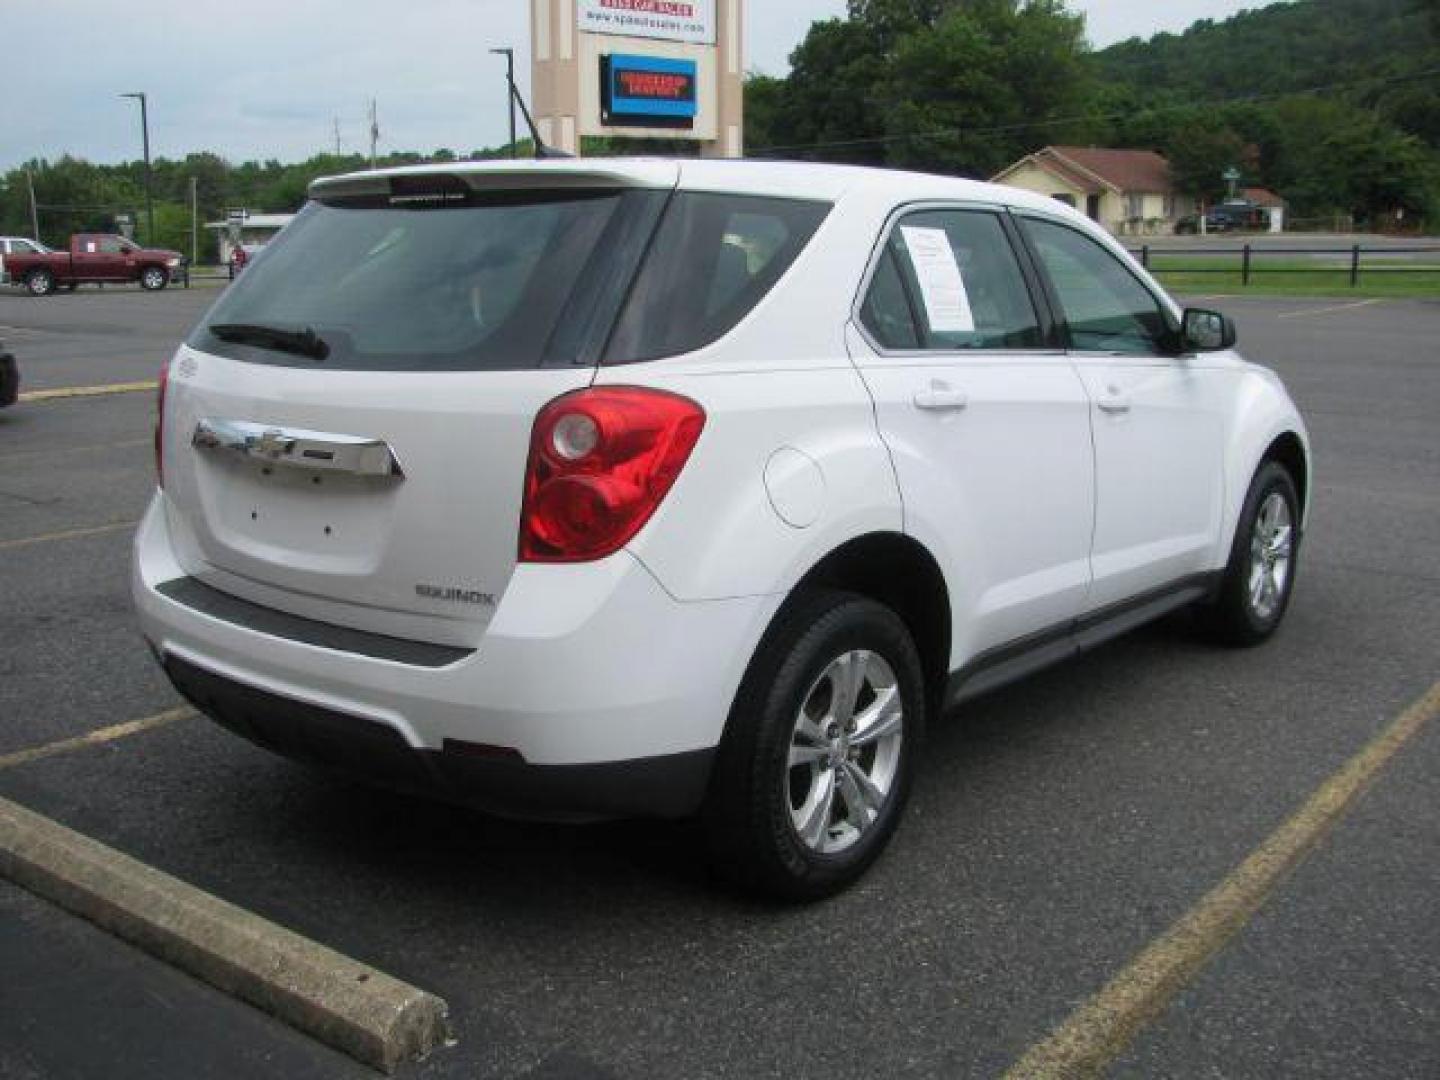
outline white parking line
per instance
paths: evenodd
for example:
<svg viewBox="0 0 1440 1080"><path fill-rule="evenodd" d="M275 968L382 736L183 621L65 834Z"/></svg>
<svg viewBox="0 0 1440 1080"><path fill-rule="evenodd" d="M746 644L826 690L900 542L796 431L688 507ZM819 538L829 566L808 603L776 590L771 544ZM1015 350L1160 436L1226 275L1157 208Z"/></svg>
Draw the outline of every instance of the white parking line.
<svg viewBox="0 0 1440 1080"><path fill-rule="evenodd" d="M1321 315L1366 307L1383 303L1382 299L1368 299L1343 304L1284 313L1276 316L1281 319L1290 319Z"/></svg>

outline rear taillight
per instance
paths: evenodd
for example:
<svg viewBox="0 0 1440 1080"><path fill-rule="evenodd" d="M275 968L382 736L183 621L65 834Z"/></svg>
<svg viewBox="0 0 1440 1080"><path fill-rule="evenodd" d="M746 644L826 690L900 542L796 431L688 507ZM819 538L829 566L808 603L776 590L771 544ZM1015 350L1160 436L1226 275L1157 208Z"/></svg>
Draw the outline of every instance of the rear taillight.
<svg viewBox="0 0 1440 1080"><path fill-rule="evenodd" d="M164 488L163 451L164 419L166 395L170 363L168 360L160 370L157 386L157 410L154 431L154 450L157 481L160 487Z"/></svg>
<svg viewBox="0 0 1440 1080"><path fill-rule="evenodd" d="M704 410L692 400L670 393L638 387L589 388L554 399L538 414L533 428L525 482L519 542L519 560L535 562L576 562L599 559L618 550L642 528L667 494L686 462L705 424Z"/></svg>

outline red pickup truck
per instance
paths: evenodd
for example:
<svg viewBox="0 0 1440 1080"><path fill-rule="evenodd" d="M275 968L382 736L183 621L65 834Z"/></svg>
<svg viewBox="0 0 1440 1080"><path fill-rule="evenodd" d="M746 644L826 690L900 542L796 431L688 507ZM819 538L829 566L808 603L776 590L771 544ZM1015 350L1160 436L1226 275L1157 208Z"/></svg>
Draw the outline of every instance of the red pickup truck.
<svg viewBox="0 0 1440 1080"><path fill-rule="evenodd" d="M76 234L71 237L69 252L10 254L5 257L5 267L12 281L23 283L34 296L46 296L62 286L71 288L82 283L138 282L146 290L162 290L183 267L183 255L174 251L142 248L121 236L109 234Z"/></svg>

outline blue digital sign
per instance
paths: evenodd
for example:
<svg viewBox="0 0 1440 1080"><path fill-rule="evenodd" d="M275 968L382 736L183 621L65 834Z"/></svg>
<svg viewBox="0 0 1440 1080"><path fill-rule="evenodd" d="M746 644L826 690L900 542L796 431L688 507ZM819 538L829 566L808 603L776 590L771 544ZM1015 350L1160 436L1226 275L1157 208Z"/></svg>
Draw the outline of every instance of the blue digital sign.
<svg viewBox="0 0 1440 1080"><path fill-rule="evenodd" d="M601 57L601 101L602 123L621 126L692 127L698 108L697 96L698 74L696 61L634 55L613 54Z"/></svg>

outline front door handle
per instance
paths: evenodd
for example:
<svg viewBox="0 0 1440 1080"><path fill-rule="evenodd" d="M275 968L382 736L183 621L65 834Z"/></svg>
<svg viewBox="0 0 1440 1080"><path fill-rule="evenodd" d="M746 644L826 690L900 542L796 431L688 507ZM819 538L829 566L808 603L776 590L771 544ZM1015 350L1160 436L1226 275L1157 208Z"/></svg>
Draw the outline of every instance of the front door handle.
<svg viewBox="0 0 1440 1080"><path fill-rule="evenodd" d="M928 388L917 391L914 395L913 402L917 408L928 411L958 411L964 409L968 403L968 397L963 391L955 389L943 381L933 379Z"/></svg>

